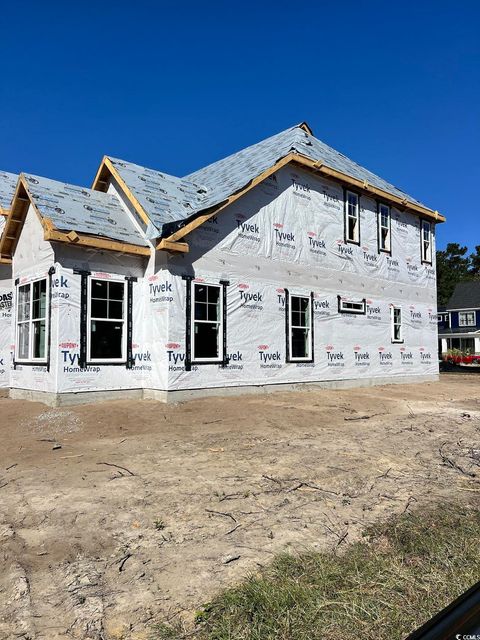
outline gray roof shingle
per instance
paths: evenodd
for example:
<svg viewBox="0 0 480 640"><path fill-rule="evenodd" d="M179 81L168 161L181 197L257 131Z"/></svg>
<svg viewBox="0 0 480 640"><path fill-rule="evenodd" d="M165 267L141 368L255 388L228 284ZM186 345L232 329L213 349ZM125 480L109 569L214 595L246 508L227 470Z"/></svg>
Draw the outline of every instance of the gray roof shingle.
<svg viewBox="0 0 480 640"><path fill-rule="evenodd" d="M469 281L457 283L447 306L448 309L480 309L480 281Z"/></svg>

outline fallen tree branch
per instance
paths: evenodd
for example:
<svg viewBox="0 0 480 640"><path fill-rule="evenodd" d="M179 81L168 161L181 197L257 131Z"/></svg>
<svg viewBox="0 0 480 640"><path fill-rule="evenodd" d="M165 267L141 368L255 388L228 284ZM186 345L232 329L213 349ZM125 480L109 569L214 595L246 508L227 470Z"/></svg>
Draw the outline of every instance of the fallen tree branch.
<svg viewBox="0 0 480 640"><path fill-rule="evenodd" d="M442 459L443 464L448 467L452 468L469 477L475 478L477 474L465 470L453 460L443 453L443 448L448 442L444 442L439 449L439 453Z"/></svg>

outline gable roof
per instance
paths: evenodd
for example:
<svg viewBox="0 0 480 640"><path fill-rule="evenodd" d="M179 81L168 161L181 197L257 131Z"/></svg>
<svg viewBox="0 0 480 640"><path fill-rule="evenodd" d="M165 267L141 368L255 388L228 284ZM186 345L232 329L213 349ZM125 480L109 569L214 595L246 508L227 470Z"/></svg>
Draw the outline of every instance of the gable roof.
<svg viewBox="0 0 480 640"><path fill-rule="evenodd" d="M480 283L479 279L474 281L469 281L457 283L447 306L448 309L480 309Z"/></svg>
<svg viewBox="0 0 480 640"><path fill-rule="evenodd" d="M229 201L233 194L242 193L257 180L288 162L299 162L309 169L321 172L377 195L381 195L404 207L442 222L444 218L403 191L369 171L314 137L306 123L301 123L194 172L181 179L112 158L105 157L94 183L94 188L102 188L101 183L109 173L115 177L143 218L149 221L148 234L150 238L160 237L176 239L188 233L192 226L186 224L207 210L212 210L209 216Z"/></svg>
<svg viewBox="0 0 480 640"><path fill-rule="evenodd" d="M149 255L148 244L116 196L109 194L29 174L21 174L18 182L3 236L0 245L0 256L11 257L19 237L30 204L32 204L45 230L44 236L46 240L76 243L88 246L125 252Z"/></svg>
<svg viewBox="0 0 480 640"><path fill-rule="evenodd" d="M18 175L7 172L0 171L0 214L7 215L9 209L12 201L18 179Z"/></svg>

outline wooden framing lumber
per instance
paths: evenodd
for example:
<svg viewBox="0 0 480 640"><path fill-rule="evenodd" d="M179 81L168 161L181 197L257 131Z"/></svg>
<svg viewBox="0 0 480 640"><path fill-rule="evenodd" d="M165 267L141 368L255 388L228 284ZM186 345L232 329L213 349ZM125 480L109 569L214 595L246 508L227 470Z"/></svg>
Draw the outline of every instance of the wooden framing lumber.
<svg viewBox="0 0 480 640"><path fill-rule="evenodd" d="M118 253L124 253L148 256L150 255L150 248L146 246L140 246L108 239L79 234L75 232L62 232L55 229L45 229L44 234L44 239L48 241L55 241L64 242L78 246L83 246L95 248L101 250L105 250L114 251Z"/></svg>
<svg viewBox="0 0 480 640"><path fill-rule="evenodd" d="M159 243L156 249L169 251L174 252L189 253L189 244L182 242L173 242L169 240L163 239Z"/></svg>

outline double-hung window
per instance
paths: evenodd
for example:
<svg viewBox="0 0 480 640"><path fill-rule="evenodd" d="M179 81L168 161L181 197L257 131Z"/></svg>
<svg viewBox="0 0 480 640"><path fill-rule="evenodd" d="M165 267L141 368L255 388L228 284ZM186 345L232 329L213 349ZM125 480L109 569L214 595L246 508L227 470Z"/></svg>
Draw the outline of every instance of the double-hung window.
<svg viewBox="0 0 480 640"><path fill-rule="evenodd" d="M476 326L475 311L468 311L464 312L459 312L458 316L459 318L459 327L469 327Z"/></svg>
<svg viewBox="0 0 480 640"><path fill-rule="evenodd" d="M224 332L225 328L224 309L224 296L222 284L208 284L191 281L191 297L192 301L191 308L191 363L224 363Z"/></svg>
<svg viewBox="0 0 480 640"><path fill-rule="evenodd" d="M287 290L288 303L286 307L287 317L287 361L292 362L313 362L313 328L312 297L290 294Z"/></svg>
<svg viewBox="0 0 480 640"><path fill-rule="evenodd" d="M431 223L426 220L421 220L421 262L431 264L432 262L432 240Z"/></svg>
<svg viewBox="0 0 480 640"><path fill-rule="evenodd" d="M403 343L402 317L402 312L401 307L391 305L391 339L392 343Z"/></svg>
<svg viewBox="0 0 480 640"><path fill-rule="evenodd" d="M379 242L379 250L382 252L391 253L391 216L390 207L380 202L378 210L378 220Z"/></svg>
<svg viewBox="0 0 480 640"><path fill-rule="evenodd" d="M88 317L87 324L87 361L95 363L99 362L120 363L126 362L127 355L126 350L127 337L126 326L126 314L127 284L125 280L108 280L89 277L89 290L87 310Z"/></svg>
<svg viewBox="0 0 480 640"><path fill-rule="evenodd" d="M47 362L48 354L49 308L49 285L47 277L17 286L17 312L16 335L16 362Z"/></svg>
<svg viewBox="0 0 480 640"><path fill-rule="evenodd" d="M360 211L359 198L358 194L350 191L346 191L345 200L345 241L358 244L360 243Z"/></svg>

